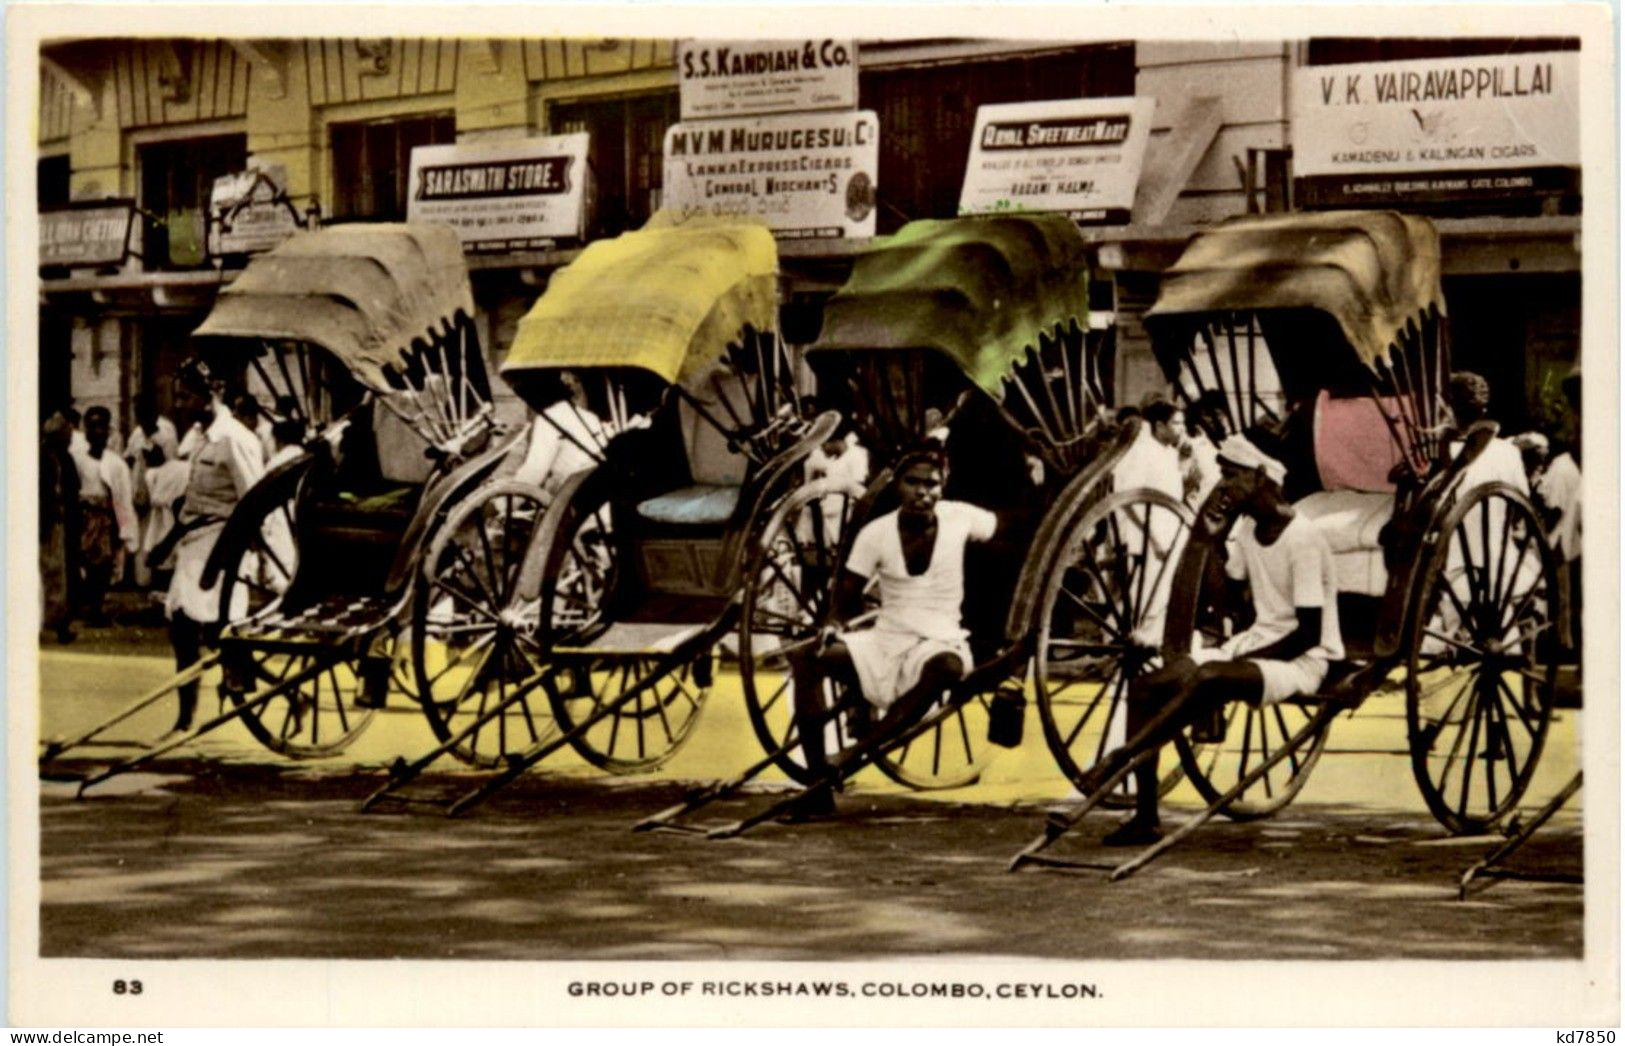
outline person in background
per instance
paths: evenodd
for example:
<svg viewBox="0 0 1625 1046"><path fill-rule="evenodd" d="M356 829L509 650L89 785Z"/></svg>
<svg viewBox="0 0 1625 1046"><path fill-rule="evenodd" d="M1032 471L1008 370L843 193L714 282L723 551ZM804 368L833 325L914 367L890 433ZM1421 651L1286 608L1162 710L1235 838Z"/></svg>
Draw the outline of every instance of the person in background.
<svg viewBox="0 0 1625 1046"><path fill-rule="evenodd" d="M148 446L158 446L163 450L165 460L172 460L178 457L179 444L178 433L172 421L159 412L152 397L144 394L138 400L135 407L136 424L131 430L125 445L123 456L133 469L137 469Z"/></svg>
<svg viewBox="0 0 1625 1046"><path fill-rule="evenodd" d="M73 457L79 473L81 586L78 602L81 615L88 625L106 625L104 605L106 592L125 555L135 553L139 543L138 521L134 505L130 467L108 445L111 432L111 413L106 407L91 407L84 416L86 449Z"/></svg>
<svg viewBox="0 0 1625 1046"><path fill-rule="evenodd" d="M155 590L167 590L173 566L173 556L164 556L154 563L148 563L151 554L174 526L176 505L184 497L189 473L189 463L179 458L165 458L163 447L153 444L144 450L143 479L149 510L142 527L138 560ZM162 592L154 591L153 598L162 601Z"/></svg>
<svg viewBox="0 0 1625 1046"><path fill-rule="evenodd" d="M829 438L811 452L804 464L805 481L808 487L822 494L844 494L853 502L862 497L868 483L870 463L868 451L858 442L849 422L844 419ZM820 508L824 523L824 540L832 544L839 541L843 505L839 497L820 497Z"/></svg>
<svg viewBox="0 0 1625 1046"><path fill-rule="evenodd" d="M1496 434L1480 454L1464 471L1460 492L1464 494L1476 487L1491 483L1505 483L1527 496L1529 487L1521 451L1509 440ZM1454 423L1454 439L1459 440L1469 427L1488 418L1491 390L1488 381L1474 372L1459 371L1451 374L1447 383L1446 397Z"/></svg>
<svg viewBox="0 0 1625 1046"><path fill-rule="evenodd" d="M1510 442L1520 451L1532 498L1541 514L1543 523L1549 530L1552 522L1540 488L1548 465L1550 454L1550 445L1546 436L1538 432L1530 431L1511 437Z"/></svg>
<svg viewBox="0 0 1625 1046"><path fill-rule="evenodd" d="M68 422L61 412L55 412L43 425L40 451L39 536L42 589L42 629L53 634L59 643L66 644L76 638L71 626L72 614L73 572L77 567L77 547L79 539L79 488L78 469L68 449L71 432Z"/></svg>
<svg viewBox="0 0 1625 1046"><path fill-rule="evenodd" d="M1141 421L1140 429L1134 441L1112 469L1115 490L1120 492L1141 488L1156 490L1179 501L1184 495L1184 484L1178 449L1180 437L1175 421L1177 410L1171 402L1158 399L1144 405L1136 412Z"/></svg>
<svg viewBox="0 0 1625 1046"><path fill-rule="evenodd" d="M79 411L70 405L63 408L61 413L69 428L69 453L80 454L87 448L87 441L82 428L82 417Z"/></svg>
<svg viewBox="0 0 1625 1046"><path fill-rule="evenodd" d="M163 543L173 542L175 568L165 603L177 671L184 671L199 659L203 642L211 642L221 623L220 578L207 588L202 581L203 570L232 510L263 472L263 449L255 433L242 422L244 398L251 403L253 398L240 390L228 395L203 364L193 363L183 370L177 390L177 401L203 431L202 445L191 461L185 495L177 516L176 532ZM179 706L174 731L187 731L192 726L197 700L196 682L177 688Z"/></svg>
<svg viewBox="0 0 1625 1046"><path fill-rule="evenodd" d="M1201 505L1219 481L1218 447L1228 433L1228 413L1224 393L1210 389L1197 398L1185 411L1186 445L1190 452L1185 479L1186 500L1193 508Z"/></svg>
<svg viewBox="0 0 1625 1046"><path fill-rule="evenodd" d="M1582 478L1580 468L1581 447L1580 416L1581 391L1579 367L1563 382L1563 390L1569 406L1570 438L1564 442L1552 441L1555 452L1540 483L1539 494L1551 515L1550 534L1559 562L1559 584L1568 613L1565 642L1568 649L1578 652L1581 645L1582 599L1581 538Z"/></svg>
<svg viewBox="0 0 1625 1046"><path fill-rule="evenodd" d="M559 375L567 394L546 408L532 420L526 452L512 479L535 485L551 496L568 477L595 464L594 456L613 434L590 408L585 390L576 375L566 370Z"/></svg>

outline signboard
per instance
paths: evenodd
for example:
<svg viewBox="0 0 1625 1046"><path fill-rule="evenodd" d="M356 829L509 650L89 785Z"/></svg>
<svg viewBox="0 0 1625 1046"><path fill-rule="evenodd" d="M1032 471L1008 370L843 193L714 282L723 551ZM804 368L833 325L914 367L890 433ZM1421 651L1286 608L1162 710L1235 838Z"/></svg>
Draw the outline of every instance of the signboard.
<svg viewBox="0 0 1625 1046"><path fill-rule="evenodd" d="M130 235L136 212L134 200L109 200L74 205L40 213L40 268L121 265L128 256Z"/></svg>
<svg viewBox="0 0 1625 1046"><path fill-rule="evenodd" d="M222 176L214 181L210 194L208 248L209 255L258 253L272 249L302 227L299 214L286 195L286 169L281 165L258 165L238 173Z"/></svg>
<svg viewBox="0 0 1625 1046"><path fill-rule="evenodd" d="M874 112L864 111L680 123L668 129L664 144L664 179L665 207L683 212L719 215L751 215L763 219L779 238L871 237L875 234L879 123Z"/></svg>
<svg viewBox="0 0 1625 1046"><path fill-rule="evenodd" d="M677 66L680 86L680 111L682 120L727 118L775 113L857 108L856 45L850 40L804 39L735 41L685 40L678 42Z"/></svg>
<svg viewBox="0 0 1625 1046"><path fill-rule="evenodd" d="M1390 203L1579 192L1578 51L1311 66L1294 71L1293 159L1297 199L1302 206L1377 205Z"/></svg>
<svg viewBox="0 0 1625 1046"><path fill-rule="evenodd" d="M1128 97L1064 100L979 106L960 201L961 214L1008 212L1059 212L1085 224L1125 224L1129 221L1151 128L1154 100Z"/></svg>
<svg viewBox="0 0 1625 1046"><path fill-rule="evenodd" d="M414 148L411 155L407 220L447 224L457 230L465 249L498 250L551 246L556 240L581 237L589 135L584 133Z"/></svg>

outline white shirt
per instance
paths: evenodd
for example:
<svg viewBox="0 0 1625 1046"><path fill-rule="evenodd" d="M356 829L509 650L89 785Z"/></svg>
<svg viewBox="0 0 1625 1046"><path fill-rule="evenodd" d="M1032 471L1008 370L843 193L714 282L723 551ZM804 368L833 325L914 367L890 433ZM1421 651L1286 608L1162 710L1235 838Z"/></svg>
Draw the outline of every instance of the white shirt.
<svg viewBox="0 0 1625 1046"><path fill-rule="evenodd" d="M846 449L836 458L826 454L821 445L813 449L804 464L806 482L820 491L830 493L847 492L860 497L867 484L869 471L869 456L867 450L860 445L848 442Z"/></svg>
<svg viewBox="0 0 1625 1046"><path fill-rule="evenodd" d="M88 448L82 452L70 452L80 476L80 498L106 497L113 512L121 541L129 551L135 551L139 543L138 519L133 502L133 483L129 465L109 447L104 449L99 459L91 457Z"/></svg>
<svg viewBox="0 0 1625 1046"><path fill-rule="evenodd" d="M131 432L126 442L124 457L133 464L141 462L143 454L150 446L158 446L163 450L166 461L175 459L178 455L179 442L177 432L172 422L165 417L159 416L156 421L154 434L150 437L138 424Z"/></svg>
<svg viewBox="0 0 1625 1046"><path fill-rule="evenodd" d="M965 546L971 541L986 541L994 535L998 518L991 512L961 501L940 501L936 507L937 532L931 558L923 575L909 574L899 531L899 513L894 511L870 522L857 535L845 566L860 577L878 579L880 609L875 628L950 642L962 641L967 636L961 622L961 607L964 597L963 566Z"/></svg>
<svg viewBox="0 0 1625 1046"><path fill-rule="evenodd" d="M1579 468L1571 453L1564 452L1551 461L1539 485L1539 491L1548 508L1557 510L1560 514L1552 529L1552 538L1554 545L1565 561L1571 561L1581 556L1581 506L1582 478Z"/></svg>
<svg viewBox="0 0 1625 1046"><path fill-rule="evenodd" d="M1274 543L1263 546L1255 535L1255 522L1249 517L1240 518L1231 535L1226 572L1231 578L1248 581L1256 615L1252 625L1223 644L1224 655L1234 658L1271 645L1298 630L1297 608L1321 609L1321 643L1305 654L1329 661L1341 660L1344 653L1337 611L1334 558L1324 537L1312 521L1300 514L1289 523Z"/></svg>
<svg viewBox="0 0 1625 1046"><path fill-rule="evenodd" d="M513 477L517 481L555 489L567 477L594 465L595 461L586 448L596 451L607 441L608 434L602 421L591 411L568 400L561 400L551 405L533 420L526 455Z"/></svg>
<svg viewBox="0 0 1625 1046"><path fill-rule="evenodd" d="M1221 473L1218 463L1218 453L1216 447L1204 432L1199 431L1188 438L1192 453L1192 467L1198 478L1196 488L1189 499L1192 506L1200 506L1219 481Z"/></svg>
<svg viewBox="0 0 1625 1046"><path fill-rule="evenodd" d="M1115 490L1120 492L1140 488L1147 488L1159 491L1177 500L1183 500L1183 476L1177 448L1163 444L1151 433L1151 426L1142 421L1136 438L1113 468L1112 472Z"/></svg>
<svg viewBox="0 0 1625 1046"><path fill-rule="evenodd" d="M1521 451L1506 438L1494 437L1476 459L1465 468L1459 491L1462 495L1477 487L1493 483L1507 484L1525 495L1529 493L1527 474L1523 464ZM1451 447L1452 454L1460 447L1458 442Z"/></svg>

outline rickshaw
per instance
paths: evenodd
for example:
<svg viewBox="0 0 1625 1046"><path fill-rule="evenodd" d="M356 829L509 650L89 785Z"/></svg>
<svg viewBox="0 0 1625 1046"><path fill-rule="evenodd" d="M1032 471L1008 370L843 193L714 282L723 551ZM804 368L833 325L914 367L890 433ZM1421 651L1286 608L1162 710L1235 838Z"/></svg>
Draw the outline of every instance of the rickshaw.
<svg viewBox="0 0 1625 1046"><path fill-rule="evenodd" d="M235 719L271 751L299 760L338 754L369 725L392 685L416 697L419 689L405 674L406 616L424 552L455 505L496 470L515 440L496 422L461 246L452 229L433 225L367 223L300 233L252 262L220 295L192 342L215 380L254 393L273 421L295 420L307 438L274 463L225 520L203 572L205 587L219 586L219 649L96 728L46 749L44 763L91 740L219 665L221 711L184 733L82 780L82 789L165 754Z"/></svg>
<svg viewBox="0 0 1625 1046"><path fill-rule="evenodd" d="M592 244L553 277L547 290L521 322L501 372L516 392L592 462L561 481L549 497L504 480L488 485L463 502L428 552L413 630L434 631L437 605L464 607L468 623L447 660L465 665L450 676L426 668L427 708L443 743L412 762L399 761L361 809L389 801L431 803L459 814L566 745L599 770L622 774L650 771L668 760L692 733L713 681L719 643L739 622L741 576L757 536L800 478L802 461L839 423L835 414L802 415L800 375L777 330L777 247L766 226L659 213L641 230ZM494 771L459 798L414 794L405 788L446 752Z"/></svg>
<svg viewBox="0 0 1625 1046"><path fill-rule="evenodd" d="M1156 648L1142 634L1168 596L1173 560L1192 519L1182 502L1158 491L1117 488L1112 469L1139 434L1139 421L1118 425L1110 414L1111 361L1106 343L1088 328L1085 245L1073 222L1051 214L916 221L858 256L847 283L825 303L821 333L806 352L825 399L845 410L875 463L886 463L861 495L807 485L789 497L759 535L746 576L740 637L740 673L752 720L767 756L732 779L699 789L636 827L730 836L782 814L805 793L791 793L741 821L704 828L680 819L737 792L772 764L809 789L828 783L809 773L797 745L791 655L810 645L833 618L831 591L860 526L895 507L892 465L908 447L945 426L951 467L946 495L997 509L1002 518L999 538L967 552L965 608L976 665L909 731L890 745L854 740L848 714L863 698L827 680L822 700L830 749L845 748L841 780L872 763L899 782L918 788L956 788L976 781L993 751L986 740L994 695L1021 700L1031 663L1040 720L1060 767L1076 781L1094 764L1119 724L1127 680L1155 662Z"/></svg>
<svg viewBox="0 0 1625 1046"><path fill-rule="evenodd" d="M1554 556L1529 498L1511 486L1475 478L1473 465L1496 433L1488 420L1455 432L1442 401L1451 366L1436 231L1427 220L1393 213L1339 212L1234 219L1196 236L1168 272L1145 324L1166 377L1187 402L1216 390L1226 403L1228 427L1275 449L1288 470L1285 490L1298 512L1317 520L1335 556L1346 661L1333 666L1321 692L1267 708L1231 703L1223 741L1199 754L1187 735L1175 741L1185 773L1208 806L1150 849L1116 867L1057 858L1041 853L1096 805L1095 796L1049 816L1044 830L1011 865L1109 867L1115 880L1133 873L1219 813L1241 822L1271 815L1295 798L1322 754L1331 720L1353 710L1397 673L1403 675L1409 753L1415 779L1430 811L1452 834L1483 832L1513 809L1532 778L1548 732L1556 683L1556 660L1549 655L1558 614ZM1162 644L1165 657L1189 652L1197 635L1217 642L1245 621L1250 607L1213 581L1236 517L1215 494L1205 503L1176 570ZM1126 776L1149 754L1128 742L1129 759L1107 784Z"/></svg>

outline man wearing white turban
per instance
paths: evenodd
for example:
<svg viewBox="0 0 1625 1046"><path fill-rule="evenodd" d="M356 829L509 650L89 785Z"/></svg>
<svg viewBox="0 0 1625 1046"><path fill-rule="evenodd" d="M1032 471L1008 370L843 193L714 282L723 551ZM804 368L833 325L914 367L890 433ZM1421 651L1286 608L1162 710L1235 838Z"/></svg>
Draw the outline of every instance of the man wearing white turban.
<svg viewBox="0 0 1625 1046"><path fill-rule="evenodd" d="M1190 723L1198 740L1222 740L1224 704L1237 699L1268 706L1297 695L1314 693L1323 683L1330 663L1344 656L1337 613L1335 572L1331 550L1312 520L1296 514L1282 492L1286 468L1242 436L1233 434L1220 445L1217 458L1223 475L1216 497L1240 515L1231 532L1226 571L1231 579L1249 583L1255 615L1253 623L1214 649L1198 649L1135 681L1130 688L1128 732L1137 748L1159 748ZM1109 845L1144 845L1160 837L1157 761L1154 756L1136 769L1136 813L1103 840ZM1092 771L1082 790L1088 795L1135 754L1124 747L1111 753Z"/></svg>

